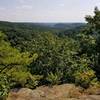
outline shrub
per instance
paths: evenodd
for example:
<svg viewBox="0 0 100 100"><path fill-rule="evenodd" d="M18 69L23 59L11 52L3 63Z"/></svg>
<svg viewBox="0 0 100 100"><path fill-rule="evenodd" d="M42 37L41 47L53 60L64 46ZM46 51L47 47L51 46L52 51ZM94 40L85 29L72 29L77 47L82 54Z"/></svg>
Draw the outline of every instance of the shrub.
<svg viewBox="0 0 100 100"><path fill-rule="evenodd" d="M10 89L9 81L8 80L6 75L2 74L0 74L0 100L6 98Z"/></svg>
<svg viewBox="0 0 100 100"><path fill-rule="evenodd" d="M55 73L51 72L48 74L47 78L46 78L48 82L50 82L51 85L59 84L61 79L63 75L63 73L59 71Z"/></svg>
<svg viewBox="0 0 100 100"><path fill-rule="evenodd" d="M25 87L33 89L34 88L38 85L39 85L40 79L42 79L42 76L38 75L32 75L30 74L26 84Z"/></svg>
<svg viewBox="0 0 100 100"><path fill-rule="evenodd" d="M39 81L42 77L37 75L31 75L31 73L22 71L17 71L19 72L13 72L11 78L12 83L16 82L15 83L15 85L19 84L20 85L23 87L32 88L36 87L38 85Z"/></svg>
<svg viewBox="0 0 100 100"><path fill-rule="evenodd" d="M92 84L93 80L97 79L96 78L95 73L92 69L87 68L87 71L84 67L84 69L80 71L79 70L75 72L74 76L75 78L75 84L78 85L82 86L83 88L87 88Z"/></svg>

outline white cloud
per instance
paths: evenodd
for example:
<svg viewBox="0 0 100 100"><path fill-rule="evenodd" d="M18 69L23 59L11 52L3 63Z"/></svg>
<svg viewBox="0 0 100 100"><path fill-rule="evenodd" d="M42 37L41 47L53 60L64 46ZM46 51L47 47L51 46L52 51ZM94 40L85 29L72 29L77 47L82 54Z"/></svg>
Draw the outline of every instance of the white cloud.
<svg viewBox="0 0 100 100"><path fill-rule="evenodd" d="M18 2L22 4L26 3L26 0L18 0Z"/></svg>
<svg viewBox="0 0 100 100"><path fill-rule="evenodd" d="M32 9L32 6L30 5L23 5L22 8L25 9Z"/></svg>
<svg viewBox="0 0 100 100"><path fill-rule="evenodd" d="M34 0L16 0L21 4L28 4Z"/></svg>
<svg viewBox="0 0 100 100"><path fill-rule="evenodd" d="M33 8L31 5L23 5L16 7L17 10L21 9L20 10L26 9L24 10L29 10Z"/></svg>
<svg viewBox="0 0 100 100"><path fill-rule="evenodd" d="M0 11L2 11L6 9L4 7L0 7Z"/></svg>
<svg viewBox="0 0 100 100"><path fill-rule="evenodd" d="M58 5L61 7L64 7L65 5L66 4L62 3Z"/></svg>

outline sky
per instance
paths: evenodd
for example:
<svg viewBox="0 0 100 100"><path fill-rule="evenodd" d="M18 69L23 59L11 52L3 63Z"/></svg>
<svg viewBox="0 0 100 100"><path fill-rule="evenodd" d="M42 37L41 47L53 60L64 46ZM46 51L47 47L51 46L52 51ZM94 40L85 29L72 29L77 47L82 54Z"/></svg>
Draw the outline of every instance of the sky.
<svg viewBox="0 0 100 100"><path fill-rule="evenodd" d="M87 15L92 15L93 13L94 7L97 6L100 8L100 0L0 0L0 21L4 21L19 22L85 22L84 16L85 17Z"/></svg>

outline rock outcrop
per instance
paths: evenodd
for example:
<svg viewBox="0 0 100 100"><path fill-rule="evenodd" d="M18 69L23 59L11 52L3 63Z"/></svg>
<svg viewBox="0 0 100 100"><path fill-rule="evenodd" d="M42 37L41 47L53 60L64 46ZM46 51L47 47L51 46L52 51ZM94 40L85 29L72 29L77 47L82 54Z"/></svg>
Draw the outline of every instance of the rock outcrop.
<svg viewBox="0 0 100 100"><path fill-rule="evenodd" d="M100 100L100 95L87 95L83 93L81 88L74 86L76 85L70 84L65 84L63 85L59 85L51 87L46 86L42 86L37 88L33 90L25 88L17 89L15 89L11 90L11 91L8 96L8 99L6 100Z"/></svg>

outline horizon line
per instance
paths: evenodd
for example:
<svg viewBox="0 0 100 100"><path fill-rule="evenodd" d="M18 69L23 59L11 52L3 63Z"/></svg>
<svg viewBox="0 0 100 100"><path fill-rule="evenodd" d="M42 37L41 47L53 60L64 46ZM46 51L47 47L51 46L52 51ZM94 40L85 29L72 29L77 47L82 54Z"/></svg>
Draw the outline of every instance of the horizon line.
<svg viewBox="0 0 100 100"><path fill-rule="evenodd" d="M49 22L45 21L47 22L44 21L12 21L4 20L0 20L0 22L4 22L17 23L86 23L86 21L64 21L66 22L62 21L54 21L56 22L52 21L53 22L49 21L51 22L47 21Z"/></svg>

